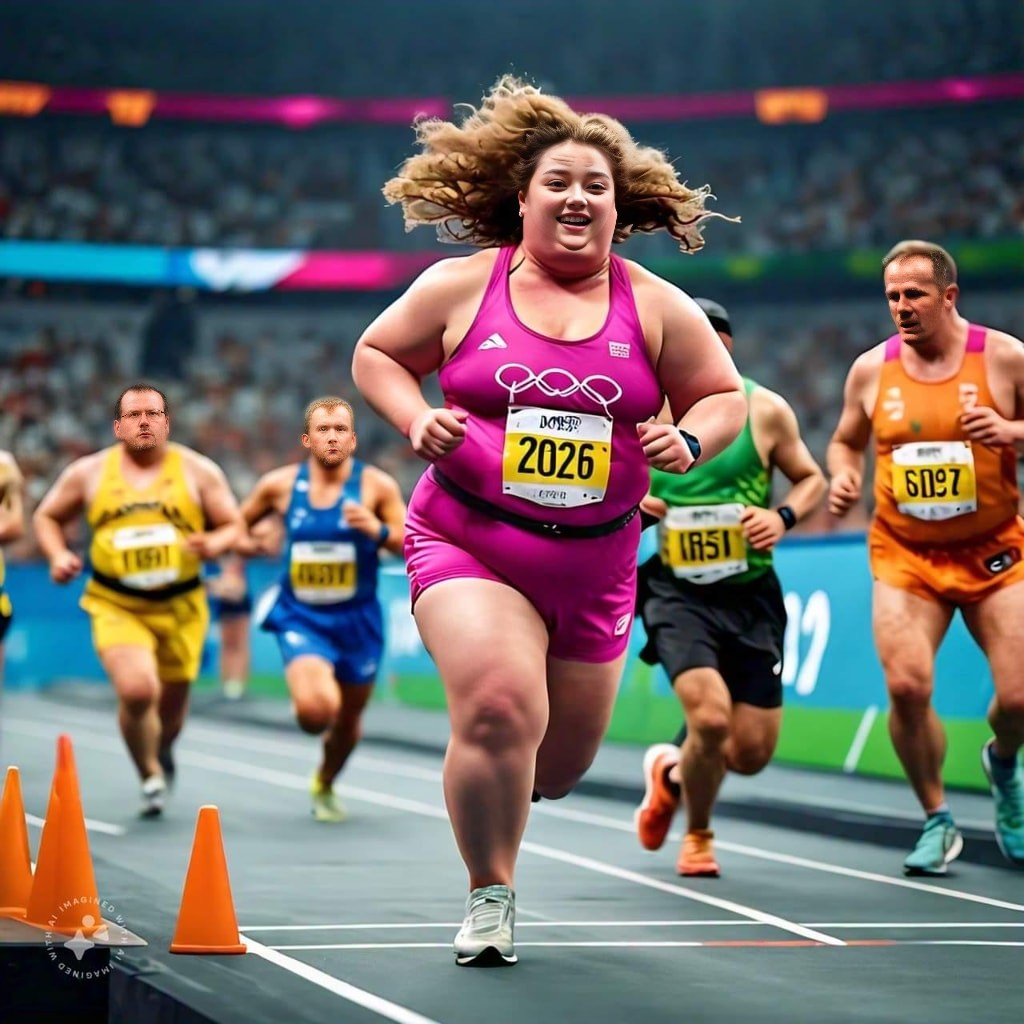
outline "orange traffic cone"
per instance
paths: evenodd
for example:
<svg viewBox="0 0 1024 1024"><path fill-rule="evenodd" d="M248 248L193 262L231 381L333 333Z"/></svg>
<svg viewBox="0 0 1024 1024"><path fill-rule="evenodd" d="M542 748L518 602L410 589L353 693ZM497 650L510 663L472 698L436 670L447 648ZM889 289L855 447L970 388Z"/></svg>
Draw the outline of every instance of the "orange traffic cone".
<svg viewBox="0 0 1024 1024"><path fill-rule="evenodd" d="M0 805L0 916L24 917L32 884L32 872L27 828L18 767L10 766L7 770L6 778Z"/></svg>
<svg viewBox="0 0 1024 1024"><path fill-rule="evenodd" d="M240 941L221 833L218 808L207 804L199 809L192 851L185 881L176 930L168 951L179 954L245 954L248 948Z"/></svg>
<svg viewBox="0 0 1024 1024"><path fill-rule="evenodd" d="M39 848L36 867L25 915L26 922L51 931L74 935L80 931L89 936L102 926L101 909L89 847L70 736L63 734L58 737L57 762Z"/></svg>

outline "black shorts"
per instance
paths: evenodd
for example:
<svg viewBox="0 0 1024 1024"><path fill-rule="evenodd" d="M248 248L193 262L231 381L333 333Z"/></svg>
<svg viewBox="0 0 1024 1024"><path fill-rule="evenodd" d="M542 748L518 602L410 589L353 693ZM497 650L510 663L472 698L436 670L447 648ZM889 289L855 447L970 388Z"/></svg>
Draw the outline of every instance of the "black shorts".
<svg viewBox="0 0 1024 1024"><path fill-rule="evenodd" d="M784 638L787 619L782 589L773 569L748 582L695 585L675 578L655 556L641 567L638 583L638 610L649 638L639 657L648 664L661 664L673 682L681 673L693 668L713 668L722 675L734 703L743 703L762 708L776 708L782 705L782 663Z"/></svg>
<svg viewBox="0 0 1024 1024"><path fill-rule="evenodd" d="M0 587L0 644L2 644L11 623L13 615L13 610L9 595Z"/></svg>
<svg viewBox="0 0 1024 1024"><path fill-rule="evenodd" d="M253 605L251 596L247 593L241 599L231 600L210 596L209 601L211 613L211 618L216 621L234 618L247 617L251 614Z"/></svg>

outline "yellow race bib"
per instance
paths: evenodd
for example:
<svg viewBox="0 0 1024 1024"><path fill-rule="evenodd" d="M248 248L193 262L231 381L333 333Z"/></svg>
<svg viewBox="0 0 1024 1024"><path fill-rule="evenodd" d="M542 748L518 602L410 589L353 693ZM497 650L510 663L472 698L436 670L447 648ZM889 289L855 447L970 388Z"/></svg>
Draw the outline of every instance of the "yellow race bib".
<svg viewBox="0 0 1024 1024"><path fill-rule="evenodd" d="M508 409L502 463L503 492L521 497L546 507L577 507L603 501L610 473L612 420L593 414L559 412L532 407Z"/></svg>
<svg viewBox="0 0 1024 1024"><path fill-rule="evenodd" d="M349 542L296 542L291 547L289 574L293 592L298 600L310 604L333 604L348 600L355 594L357 577L355 545Z"/></svg>
<svg viewBox="0 0 1024 1024"><path fill-rule="evenodd" d="M968 441L945 441L941 442L917 442L894 446L892 453L892 488L897 507L901 513L926 521L940 521L971 513L977 510L977 488L972 449Z"/></svg>
<svg viewBox="0 0 1024 1024"><path fill-rule="evenodd" d="M740 522L744 507L741 503L730 504L671 507L659 526L660 558L676 577L697 584L709 584L745 571L748 567L747 558L747 546Z"/></svg>

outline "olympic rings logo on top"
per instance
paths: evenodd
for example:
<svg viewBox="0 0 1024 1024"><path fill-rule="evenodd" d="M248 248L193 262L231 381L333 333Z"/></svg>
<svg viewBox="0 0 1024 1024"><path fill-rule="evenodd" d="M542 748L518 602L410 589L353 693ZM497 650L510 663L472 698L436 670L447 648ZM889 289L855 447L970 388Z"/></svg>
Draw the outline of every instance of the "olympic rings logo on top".
<svg viewBox="0 0 1024 1024"><path fill-rule="evenodd" d="M613 378L600 374L589 375L580 381L571 371L553 367L536 374L526 365L519 363L505 363L495 371L495 381L508 392L510 402L523 392L535 387L546 397L566 398L580 392L602 408L606 415L610 416L609 409L623 394L623 389ZM600 389L594 385L604 385Z"/></svg>

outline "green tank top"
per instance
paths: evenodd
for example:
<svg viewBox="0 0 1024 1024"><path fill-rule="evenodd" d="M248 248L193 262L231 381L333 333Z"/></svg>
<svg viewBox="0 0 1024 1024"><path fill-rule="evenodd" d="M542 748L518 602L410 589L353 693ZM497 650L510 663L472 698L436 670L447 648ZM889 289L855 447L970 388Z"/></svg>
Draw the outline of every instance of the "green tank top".
<svg viewBox="0 0 1024 1024"><path fill-rule="evenodd" d="M700 463L684 475L651 469L650 493L665 501L670 510L700 508L697 512L678 514L679 529L665 529L669 519L660 527L662 560L673 567L677 576L693 574L692 582L716 582L741 583L760 576L772 566L772 553L754 551L747 546L734 523L735 514L729 506L752 506L766 508L771 506L771 473L764 465L754 443L749 414L739 436L723 451L705 463ZM757 384L749 378L743 378L749 408L750 396ZM666 551L666 535L670 531L674 536L673 547ZM746 569L737 569L744 557Z"/></svg>

